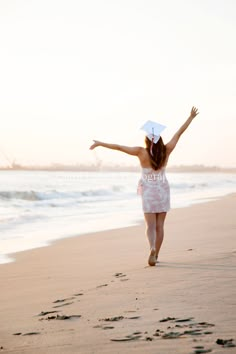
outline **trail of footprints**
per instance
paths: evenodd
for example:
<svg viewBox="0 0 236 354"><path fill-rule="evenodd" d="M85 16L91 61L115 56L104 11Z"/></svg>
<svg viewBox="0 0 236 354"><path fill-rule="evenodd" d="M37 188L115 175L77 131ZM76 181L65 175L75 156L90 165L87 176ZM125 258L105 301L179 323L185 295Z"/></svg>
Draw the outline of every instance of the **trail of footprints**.
<svg viewBox="0 0 236 354"><path fill-rule="evenodd" d="M150 333L147 331L143 332L141 331L137 331L122 337L111 336L110 341L115 342L124 342L142 340L148 341L161 340L159 339L166 340L191 337L195 343L200 338L202 338L207 335L213 334L212 329L215 325L211 323L203 322L195 322L193 317L184 318L166 317L159 321L161 328L156 329ZM127 317L120 315L122 316L117 316L100 319L97 320L101 323L92 327L95 328L99 328L103 330L115 330L115 322L126 320L139 320L142 316L133 316ZM48 311L42 311L36 316L39 317L39 321L64 320L72 320L81 318L80 314L69 315L59 314L60 310L52 310ZM81 292L79 292L68 298L54 300L52 308L59 308L68 306L72 304L76 301L81 301L77 299L85 294ZM222 339L218 338L215 343L219 345L223 348L236 347L233 339ZM195 345L192 352L189 354L200 354L212 352L213 348L206 348L202 345ZM33 331L31 332L23 333L19 332L12 334L16 336L24 336L39 335L42 333ZM121 281L128 281L126 274L119 272L112 275ZM94 289L89 289L89 291L102 288L109 286L107 283L99 285ZM152 310L155 311L159 309L155 308ZM166 328L162 328L164 323ZM136 312L134 311L126 311L129 312ZM0 350L4 349L2 346Z"/></svg>

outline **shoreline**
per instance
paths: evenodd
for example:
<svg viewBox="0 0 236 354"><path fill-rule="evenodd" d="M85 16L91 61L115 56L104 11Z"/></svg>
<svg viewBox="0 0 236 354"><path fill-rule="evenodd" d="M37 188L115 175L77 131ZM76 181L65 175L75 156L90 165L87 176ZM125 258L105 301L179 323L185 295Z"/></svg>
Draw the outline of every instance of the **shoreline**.
<svg viewBox="0 0 236 354"><path fill-rule="evenodd" d="M54 244L63 240L71 239L79 237L87 236L95 234L98 234L107 231L109 232L114 230L127 228L131 227L140 226L143 224L143 220L137 218L136 222L130 223L130 225L126 225L112 228L102 229L101 230L84 232L73 235L65 236L50 240L45 243L42 243L41 245L26 249L15 252L11 252L6 254L1 255L3 259L7 259L6 260L5 262L0 262L0 267L4 264L15 263L18 254L24 252L30 252L36 249L40 249L53 246ZM190 208L195 205L199 205L219 200L228 196L229 197L234 195L234 193L228 193L230 194L223 195L204 197L206 198L200 198L199 201L196 200L192 202L192 203L188 205L184 205L180 207L172 207L168 213L172 211L177 209L181 209Z"/></svg>
<svg viewBox="0 0 236 354"><path fill-rule="evenodd" d="M1 232L0 239L0 264L12 261L11 256L6 260L7 255L26 250L52 244L54 240L67 238L89 233L137 224L143 220L143 216L140 196L137 195L136 190L140 174L121 173L97 174L69 174L64 172L60 175L50 175L46 173L24 173L20 176L11 174L11 178L1 175L1 180L3 187L0 193L0 208L2 212L0 219ZM222 196L234 192L236 184L235 175L229 174L225 175L221 174L208 175L194 173L189 176L185 173L179 175L170 173L167 177L171 191L171 208L188 207L192 205L218 199Z"/></svg>
<svg viewBox="0 0 236 354"><path fill-rule="evenodd" d="M148 250L148 243L144 235L144 223L126 228L105 231L56 241L50 246L22 252L16 254L16 262L1 265L0 270L1 285L3 290L0 294L0 311L2 320L0 324L0 344L3 353L31 354L108 353L167 353L185 354L194 353L194 347L201 346L218 354L222 354L222 346L216 343L217 339L235 339L234 329L236 325L235 308L235 281L236 259L235 230L236 226L235 215L236 194L231 194L218 200L170 211L166 221L165 238L160 257L160 262L154 267L147 266ZM177 339L167 339L173 331ZM225 349L229 353L234 353L235 347Z"/></svg>
<svg viewBox="0 0 236 354"><path fill-rule="evenodd" d="M18 252L15 252L8 254L12 257L14 257L15 261L9 263L15 263L23 252L27 257L27 253L30 253L35 250L43 250L49 247L53 247L59 243L64 242L71 241L82 238L86 240L87 237L94 237L105 234L113 233L113 232L117 233L121 231L127 230L131 230L135 228L139 229L142 228L145 232L144 220L139 220L136 224L123 226L90 232L90 231L72 236L69 236L53 240L46 245L43 245L35 248L23 250ZM174 213L182 214L185 210L191 209L196 207L200 207L209 205L229 199L236 199L236 193L231 193L223 196L209 197L205 197L206 201L202 201L202 199L198 202L196 202L190 205L175 208L171 208L166 217L167 221L165 223L165 228L168 227L168 215ZM148 247L148 241L147 243L147 249Z"/></svg>

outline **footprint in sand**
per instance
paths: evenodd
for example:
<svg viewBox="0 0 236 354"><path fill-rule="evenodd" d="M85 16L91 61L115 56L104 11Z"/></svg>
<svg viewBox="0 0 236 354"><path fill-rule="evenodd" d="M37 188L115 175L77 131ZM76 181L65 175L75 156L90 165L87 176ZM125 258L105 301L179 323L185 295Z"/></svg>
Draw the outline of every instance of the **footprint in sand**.
<svg viewBox="0 0 236 354"><path fill-rule="evenodd" d="M101 284L103 285L99 285L95 288L100 288L108 286L108 284Z"/></svg>
<svg viewBox="0 0 236 354"><path fill-rule="evenodd" d="M120 272L116 273L114 275L115 278L121 278L120 281L127 281L130 279L124 277L127 277L127 275Z"/></svg>
<svg viewBox="0 0 236 354"><path fill-rule="evenodd" d="M54 313L57 313L59 311L43 311L36 316L43 316Z"/></svg>
<svg viewBox="0 0 236 354"><path fill-rule="evenodd" d="M120 316L115 316L113 317L108 317L103 319L99 319L99 321L106 322L115 322L120 321L126 319L133 320L138 319L141 317L139 316L128 317ZM114 329L114 326L108 326L104 324L100 324L102 325L96 325L92 327L95 328L100 328L105 330L110 329ZM129 340L128 339L126 337L125 341ZM121 341L119 338L117 341Z"/></svg>
<svg viewBox="0 0 236 354"><path fill-rule="evenodd" d="M30 332L23 334L20 332L16 332L18 333L14 333L13 335L20 336L20 335L25 336L35 335L39 335L41 333L39 332Z"/></svg>
<svg viewBox="0 0 236 354"><path fill-rule="evenodd" d="M158 321L160 322L164 322L171 321L177 319L174 317L168 317L164 318Z"/></svg>
<svg viewBox="0 0 236 354"><path fill-rule="evenodd" d="M81 318L81 315L69 315L71 316L65 315L59 315L55 316L49 316L46 318L39 319L42 320L65 320L74 319Z"/></svg>
<svg viewBox="0 0 236 354"><path fill-rule="evenodd" d="M100 328L106 330L110 329L114 329L116 327L112 326L108 326L100 325L96 325L92 327L95 328Z"/></svg>
<svg viewBox="0 0 236 354"><path fill-rule="evenodd" d="M124 316L116 316L114 317L107 318L101 319L98 320L100 321L113 322L123 320L124 318Z"/></svg>
<svg viewBox="0 0 236 354"><path fill-rule="evenodd" d="M138 319L141 317L139 316L126 317L122 316L116 316L114 317L107 318L101 319L98 320L101 321L112 322L119 321L125 319L129 319L131 320Z"/></svg>
<svg viewBox="0 0 236 354"><path fill-rule="evenodd" d="M137 335L131 334L132 335L128 335L122 338L116 338L110 339L111 341L118 342L124 342L137 340L141 338L142 337L141 335Z"/></svg>
<svg viewBox="0 0 236 354"><path fill-rule="evenodd" d="M54 303L61 303L67 301L75 299L73 298L75 297L71 297L69 298L62 299L58 299L54 301L52 302Z"/></svg>
<svg viewBox="0 0 236 354"><path fill-rule="evenodd" d="M154 338L152 337L147 336L145 339L147 341L153 341Z"/></svg>
<svg viewBox="0 0 236 354"><path fill-rule="evenodd" d="M69 303L65 303L58 305L52 307L54 308L60 308L61 307L70 305L74 303L75 302L67 302Z"/></svg>
<svg viewBox="0 0 236 354"><path fill-rule="evenodd" d="M163 339L175 339L180 337L184 335L184 333L176 332L167 332L169 333L164 333L162 336Z"/></svg>
<svg viewBox="0 0 236 354"><path fill-rule="evenodd" d="M140 331L136 331L131 334L124 337L118 338L114 338L110 339L111 341L118 342L124 342L138 340L142 338L142 332ZM147 341L151 341L154 339L151 337L145 337L145 340ZM147 333L146 331L144 334Z"/></svg>
<svg viewBox="0 0 236 354"><path fill-rule="evenodd" d="M175 322L188 322L193 320L195 318L193 317L188 317L190 318L176 319Z"/></svg>
<svg viewBox="0 0 236 354"><path fill-rule="evenodd" d="M73 300L76 298L74 297L68 297L70 298L58 299L54 301L53 302L53 303L58 304L60 305L56 305L52 307L54 308L57 308L70 305L73 304L73 301L67 302L65 301Z"/></svg>
<svg viewBox="0 0 236 354"><path fill-rule="evenodd" d="M217 339L216 342L219 345L223 345L221 346L225 348L230 347L236 347L236 345L233 341L235 340L231 339Z"/></svg>
<svg viewBox="0 0 236 354"><path fill-rule="evenodd" d="M113 275L117 278L123 277L126 276L126 275L120 272L116 273Z"/></svg>
<svg viewBox="0 0 236 354"><path fill-rule="evenodd" d="M206 328L215 326L214 324L206 322L193 322L194 318L195 317L180 318L170 317L166 317L158 321L162 323L169 322L170 322L176 325L172 326L168 326L167 329L180 328L187 328L185 327L189 328L181 332L171 331L167 332L161 331L159 329L152 335L155 336L160 336L164 339L174 339L182 337L191 336L200 336L204 335L213 334L213 332L211 331L204 331ZM204 347L202 348L194 348L196 349L193 354L198 353L207 353L211 351L211 349L204 349ZM201 352L199 351L201 350L205 350ZM198 352L195 351L199 350Z"/></svg>
<svg viewBox="0 0 236 354"><path fill-rule="evenodd" d="M154 332L153 336L157 336L158 337L162 335L162 333L163 333L165 332L159 329L157 329L155 333Z"/></svg>

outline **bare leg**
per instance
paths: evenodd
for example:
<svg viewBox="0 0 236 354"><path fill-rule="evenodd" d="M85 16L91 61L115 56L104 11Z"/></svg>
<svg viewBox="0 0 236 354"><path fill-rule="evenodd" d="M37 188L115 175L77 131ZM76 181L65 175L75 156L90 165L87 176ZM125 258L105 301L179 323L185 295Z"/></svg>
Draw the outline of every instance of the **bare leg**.
<svg viewBox="0 0 236 354"><path fill-rule="evenodd" d="M144 213L144 215L146 226L146 235L148 239L150 247L151 252L149 258L148 262L150 266L154 266L155 264L156 246L156 214L154 213Z"/></svg>
<svg viewBox="0 0 236 354"><path fill-rule="evenodd" d="M146 226L146 235L148 239L150 247L150 250L156 248L156 214L154 213L144 213L144 215Z"/></svg>
<svg viewBox="0 0 236 354"><path fill-rule="evenodd" d="M165 218L167 213L165 212L161 212L163 213L157 213L156 216L156 241L155 246L156 252L156 256L157 258L163 241L164 235L164 224Z"/></svg>

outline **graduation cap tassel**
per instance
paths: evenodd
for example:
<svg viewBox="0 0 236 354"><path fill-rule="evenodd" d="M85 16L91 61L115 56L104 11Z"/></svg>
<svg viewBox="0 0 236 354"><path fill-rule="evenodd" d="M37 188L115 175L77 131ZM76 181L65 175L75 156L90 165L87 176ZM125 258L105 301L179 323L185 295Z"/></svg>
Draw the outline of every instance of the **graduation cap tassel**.
<svg viewBox="0 0 236 354"><path fill-rule="evenodd" d="M150 148L150 153L152 157L153 155L153 148L154 138L152 138L152 140Z"/></svg>
<svg viewBox="0 0 236 354"><path fill-rule="evenodd" d="M153 150L154 136L154 129L152 126L152 139L150 149L150 153L152 157L153 155Z"/></svg>

